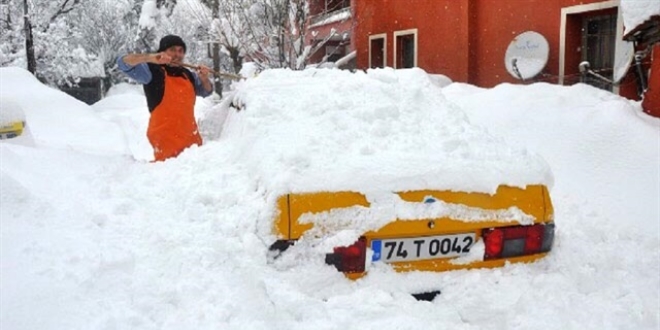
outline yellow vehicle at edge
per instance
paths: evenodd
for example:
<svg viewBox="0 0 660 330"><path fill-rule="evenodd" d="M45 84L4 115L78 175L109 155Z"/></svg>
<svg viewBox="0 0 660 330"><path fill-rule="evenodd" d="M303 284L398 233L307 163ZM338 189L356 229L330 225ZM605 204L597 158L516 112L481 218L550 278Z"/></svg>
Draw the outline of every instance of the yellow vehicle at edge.
<svg viewBox="0 0 660 330"><path fill-rule="evenodd" d="M365 275L365 263L379 261L390 263L396 271L420 270L427 271L443 271L460 269L501 267L507 262L531 262L543 257L550 251L554 238L554 212L547 188L542 185L529 185L524 189L501 185L494 194L428 190L397 192L403 201L424 203L424 199L430 196L440 201L488 210L500 210L515 207L534 218L533 223L522 225L516 220L489 219L481 221L467 221L448 218L415 219L397 219L377 230L365 232L355 244L336 248L326 255L326 263L333 265L352 279ZM369 208L369 203L363 194L355 192L319 192L300 194L287 194L278 199L279 214L275 221L274 231L280 239L271 246L271 250L284 250L315 226L311 223L300 223L299 218L306 213L315 213L359 205ZM483 258L465 262L456 262L456 258L467 255L478 242L483 242ZM373 251L371 260L367 260L367 247Z"/></svg>
<svg viewBox="0 0 660 330"><path fill-rule="evenodd" d="M11 122L8 124L0 127L0 139L8 139L16 137L22 135L25 125L26 124L22 121L19 121L15 122Z"/></svg>

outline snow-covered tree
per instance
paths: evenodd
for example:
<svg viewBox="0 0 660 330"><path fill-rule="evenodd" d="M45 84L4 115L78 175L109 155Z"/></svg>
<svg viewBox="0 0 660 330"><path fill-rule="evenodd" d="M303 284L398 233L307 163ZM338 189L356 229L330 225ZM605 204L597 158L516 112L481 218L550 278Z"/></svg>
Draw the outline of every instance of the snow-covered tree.
<svg viewBox="0 0 660 330"><path fill-rule="evenodd" d="M135 37L138 33L137 16L133 13L133 0L116 0L112 1L102 0L87 0L80 9L70 14L72 22L70 28L74 33L73 41L87 52L97 57L103 68L106 76L110 77L110 82L116 82L124 78L124 74L119 74L116 69L116 56L131 51L137 48Z"/></svg>
<svg viewBox="0 0 660 330"><path fill-rule="evenodd" d="M202 27L194 22L175 0L0 0L0 66L18 66L31 69L41 79L57 85L75 83L80 77L109 76L112 83L126 77L116 72L115 60L118 55L130 52L148 52L157 50L159 37L171 33L180 35L188 44L188 58L196 62L206 58L206 46L197 34ZM30 35L33 42L29 43Z"/></svg>
<svg viewBox="0 0 660 330"><path fill-rule="evenodd" d="M60 0L54 1L38 0L3 1L2 6L3 25L8 29L3 29L0 37L3 41L1 65L15 65L24 67L43 80L57 84L65 82L71 82L79 77L81 72L92 75L98 74L98 70L92 69L97 63L96 56L88 53L75 42L75 32L71 28L70 14L81 7L81 0ZM79 67L89 67L85 70L80 70Z"/></svg>
<svg viewBox="0 0 660 330"><path fill-rule="evenodd" d="M162 24L163 18L169 18L173 13L177 4L177 0L135 0L135 7L140 6L139 27L140 28L138 37L140 49L147 52L154 51L152 45L156 45L159 27Z"/></svg>
<svg viewBox="0 0 660 330"><path fill-rule="evenodd" d="M298 57L302 54L303 39L306 31L305 25L308 17L308 9L307 0L248 0L240 3L228 0L222 2L223 6L220 11L222 16L218 37L224 44L241 44L237 48L242 52L243 56L257 63L263 67L287 67L295 69L301 68Z"/></svg>
<svg viewBox="0 0 660 330"><path fill-rule="evenodd" d="M25 58L25 43L24 45L25 35L23 29L23 3L15 0L0 0L0 66L6 66ZM21 63L25 63L24 59Z"/></svg>
<svg viewBox="0 0 660 330"><path fill-rule="evenodd" d="M213 10L211 17L197 15L198 20L210 23L208 37L210 42L219 44L232 60L235 73L240 69L243 60L253 61L263 68L286 67L294 69L300 69L304 68L311 55L323 46L323 42L311 47L305 44L305 38L309 38L310 34L308 27L309 17L309 0L199 0Z"/></svg>
<svg viewBox="0 0 660 330"><path fill-rule="evenodd" d="M54 48L47 45L54 41L67 38L68 30L60 28L67 23L65 23L67 15L81 4L81 0L34 1L23 0L24 4L24 24L27 64L28 70L37 74L37 70L42 71L47 71L43 64L47 66L52 62L47 59L67 52L67 49L61 48L57 49L58 54L53 54ZM52 26L59 27L54 34L51 30ZM41 70L36 67L41 63L42 65Z"/></svg>

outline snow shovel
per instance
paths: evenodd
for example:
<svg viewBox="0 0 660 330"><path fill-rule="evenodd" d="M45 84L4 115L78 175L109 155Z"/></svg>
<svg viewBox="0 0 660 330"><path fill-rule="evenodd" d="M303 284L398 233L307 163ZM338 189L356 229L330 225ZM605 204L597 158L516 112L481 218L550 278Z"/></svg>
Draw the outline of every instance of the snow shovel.
<svg viewBox="0 0 660 330"><path fill-rule="evenodd" d="M214 70L210 70L213 74L219 77L223 77L232 79L237 80L247 79L246 78L240 75L224 72L219 72ZM185 67L194 69L198 69L198 67L199 66L190 64L184 63L180 63L180 65Z"/></svg>

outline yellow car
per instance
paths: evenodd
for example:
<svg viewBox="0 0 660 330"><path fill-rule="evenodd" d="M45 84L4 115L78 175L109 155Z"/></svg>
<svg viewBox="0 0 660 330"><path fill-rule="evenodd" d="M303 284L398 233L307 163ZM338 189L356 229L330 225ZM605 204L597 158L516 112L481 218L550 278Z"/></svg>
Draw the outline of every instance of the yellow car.
<svg viewBox="0 0 660 330"><path fill-rule="evenodd" d="M398 271L418 270L435 271L501 266L508 262L527 262L539 259L550 251L555 233L553 209L548 190L552 182L552 175L548 165L540 156L508 145L482 128L471 125L466 115L444 98L441 91L421 69L400 70L380 69L353 73L337 70L266 70L256 78L242 82L232 101L236 111L230 111L223 127L223 142L239 151L231 155L249 171L268 200L268 218L271 222L260 227L261 232L269 231L270 254L277 260L289 253L309 252L351 278L363 276L374 262L388 264ZM289 247L303 242L293 250Z"/></svg>
<svg viewBox="0 0 660 330"><path fill-rule="evenodd" d="M21 121L16 121L18 122L12 122L7 124L0 127L0 139L7 139L14 138L18 136L22 135L25 126L25 122Z"/></svg>
<svg viewBox="0 0 660 330"><path fill-rule="evenodd" d="M383 262L391 264L397 271L415 270L438 271L472 268L503 266L505 262L529 262L539 259L550 251L554 236L553 209L546 186L532 184L524 189L500 185L496 194L454 192L450 191L411 191L395 193L402 201L418 204L422 207L431 207L437 203L462 207L466 213L472 208L476 212L487 210L481 218L459 219L448 216L417 219L396 219L379 229L366 232L352 245L335 247L333 252L326 255L326 261L351 278L358 278L364 274L366 264L370 262ZM288 194L279 198L275 232L281 238L271 246L272 250L284 251L313 228L314 223L300 221L304 214L311 215L349 207L369 208L370 204L362 193L350 192L321 192L305 194ZM516 214L525 214L530 218L521 220ZM368 259L368 249L372 252Z"/></svg>

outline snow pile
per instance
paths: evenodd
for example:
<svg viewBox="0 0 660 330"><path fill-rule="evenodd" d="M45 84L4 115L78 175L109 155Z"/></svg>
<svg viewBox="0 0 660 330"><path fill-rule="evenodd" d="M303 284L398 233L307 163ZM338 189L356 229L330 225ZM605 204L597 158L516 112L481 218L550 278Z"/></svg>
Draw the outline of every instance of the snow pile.
<svg viewBox="0 0 660 330"><path fill-rule="evenodd" d="M253 62L244 62L239 73L240 76L250 78L256 77L261 70L257 63Z"/></svg>
<svg viewBox="0 0 660 330"><path fill-rule="evenodd" d="M132 84L126 83L120 83L112 86L106 93L105 98L116 96L120 96L124 94L135 94L144 96L144 91L141 85ZM99 101L102 102L103 100Z"/></svg>
<svg viewBox="0 0 660 330"><path fill-rule="evenodd" d="M106 97L91 106L92 110L101 118L114 123L121 128L121 132L129 152L133 158L140 160L153 160L153 149L147 138L146 134L150 115L142 87L141 85L120 84L110 89Z"/></svg>
<svg viewBox="0 0 660 330"><path fill-rule="evenodd" d="M624 23L625 30L624 34L627 34L638 26L654 16L660 16L660 1L656 0L621 0L620 4Z"/></svg>
<svg viewBox="0 0 660 330"><path fill-rule="evenodd" d="M577 198L590 200L591 204L621 226L628 226L632 223L654 221L653 226L657 228L660 217L660 185L660 120L643 114L638 104L608 92L583 84L566 87L541 83L528 86L503 84L491 89L481 89L468 85L456 83L442 90L448 99L459 105L477 125L488 127L489 131L497 136L507 137L508 143L539 151L550 164L557 178L553 192L571 192ZM632 198L627 195L633 192L636 197ZM627 173L621 175L612 173Z"/></svg>
<svg viewBox="0 0 660 330"><path fill-rule="evenodd" d="M310 69L305 71L271 70L262 72L257 78L245 81L236 92L233 104L241 110L229 112L221 140L236 147L237 153L232 156L234 160L245 164L269 191L277 193L327 191L387 192L426 189L434 189L493 193L500 184L523 187L530 183L551 185L552 177L545 160L520 148L512 148L477 127L470 124L461 110L448 104L426 73L420 69L400 70L378 69L354 73L337 70Z"/></svg>
<svg viewBox="0 0 660 330"><path fill-rule="evenodd" d="M423 272L395 273L387 264L373 263L367 276L353 283L325 264L316 246L334 247L332 239L296 245L274 263L269 262L266 252L272 237L263 236L271 216L263 178L253 177L254 167L242 161L255 159L253 149L244 158L238 157L244 147L235 132L183 152L178 158L159 163L139 162L102 147L108 143L119 145L144 133L140 127L125 137L120 134L98 134L89 137L101 156L51 144L28 147L0 142L0 329L16 329L383 329L658 329L660 317L660 233L658 226L660 200L660 122L643 114L638 103L583 85L568 87L539 84L527 86L502 85L488 90L458 83L443 89L446 107L464 109L472 124L481 125L509 143L540 153L553 169L556 183L552 191L557 229L554 249L547 258L532 264L508 265L502 268L436 273ZM123 133L149 116L144 99L118 96L93 106L98 116L82 115L83 124L56 131L42 124L33 134L77 147L90 127L99 127L99 116L121 122ZM31 79L0 69L2 92L11 91L20 97L14 99L25 111L28 124L42 112L45 104L59 115L69 108L79 115L84 105ZM310 111L323 108L323 103L350 104L389 98L392 91L376 80L370 94L358 95L329 89ZM291 85L288 92L260 102L293 105L304 97ZM440 289L442 293L432 302L417 302L409 293ZM337 126L320 113L314 127L321 130ZM261 162L278 168L280 160L265 150ZM407 98L408 107L422 108L428 98ZM266 122L269 113L254 119L245 107L245 121ZM404 117L424 127L431 118ZM288 73L279 71L280 81L293 84ZM364 124L347 111L345 122ZM324 84L332 88L335 76L329 75ZM341 167L342 154L329 159ZM380 145L373 144L374 154L381 153ZM283 114L273 110L274 119ZM263 134L261 141L274 138Z"/></svg>
<svg viewBox="0 0 660 330"><path fill-rule="evenodd" d="M100 154L126 154L127 150L123 140L120 127L101 119L92 112L89 106L64 93L41 84L35 77L25 70L13 67L0 68L0 99L12 98L25 112L26 122L31 129L36 144L42 146L65 148Z"/></svg>
<svg viewBox="0 0 660 330"><path fill-rule="evenodd" d="M508 222L515 221L524 225L530 225L534 223L535 217L525 213L517 207L512 207L505 209L490 210L436 200L432 202L427 201L429 197L423 202L410 202L404 201L397 195L393 193L375 194L367 194L366 198L370 203L370 207L358 206L332 209L328 211L303 213L298 220L301 223L315 223L314 229L321 228L321 232L328 230L324 233L334 233L349 228L356 235L347 237L347 241L338 245L350 245L365 232L378 230L389 223L398 219L403 221L412 220L448 218L465 222L476 222L491 221Z"/></svg>
<svg viewBox="0 0 660 330"><path fill-rule="evenodd" d="M114 86L109 90L105 98L92 105L92 109L101 118L119 125L126 144L132 157L141 161L150 161L154 159L153 149L146 136L150 115L144 94L142 85L122 83ZM219 135L224 117L217 122L207 117L218 113L210 109L214 103L212 97L205 98L197 97L195 105L195 115L199 123L204 142ZM226 111L219 113L226 116Z"/></svg>
<svg viewBox="0 0 660 330"><path fill-rule="evenodd" d="M34 140L28 126L27 125L24 111L20 105L10 98L0 98L0 127L5 129L10 128L9 132L0 133L4 136L0 136L0 140L6 137L12 136L11 138L1 141L4 143L9 143L30 146L34 146ZM15 125L19 122L22 126L21 134L16 137Z"/></svg>
<svg viewBox="0 0 660 330"><path fill-rule="evenodd" d="M0 98L0 127L8 126L16 122L25 122L25 114L22 108L15 102L8 98Z"/></svg>

